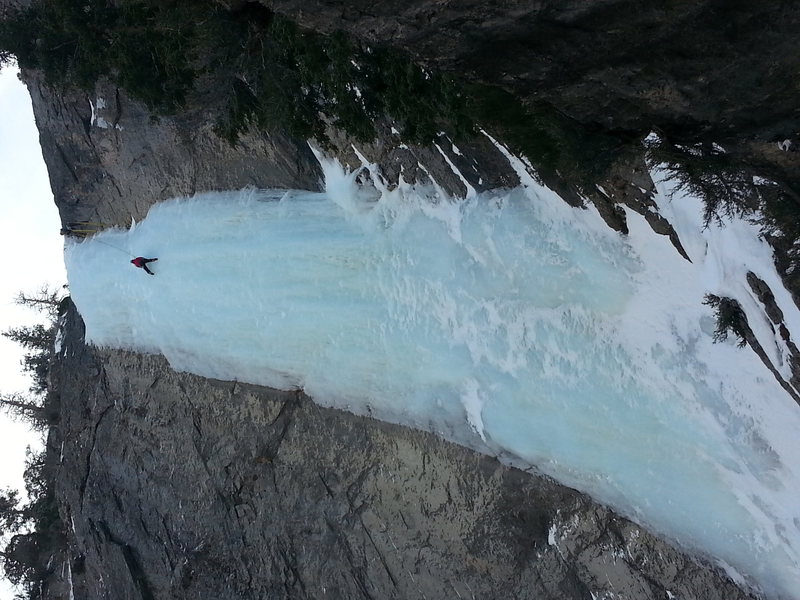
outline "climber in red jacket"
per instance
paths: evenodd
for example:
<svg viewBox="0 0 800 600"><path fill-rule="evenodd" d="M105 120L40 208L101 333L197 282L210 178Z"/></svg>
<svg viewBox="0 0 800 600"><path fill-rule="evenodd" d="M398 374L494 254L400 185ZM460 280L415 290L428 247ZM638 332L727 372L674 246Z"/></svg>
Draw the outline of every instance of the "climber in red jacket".
<svg viewBox="0 0 800 600"><path fill-rule="evenodd" d="M148 274L153 275L155 274L147 267L148 263L154 262L158 260L158 258L151 258L137 257L129 261L134 265L145 270Z"/></svg>

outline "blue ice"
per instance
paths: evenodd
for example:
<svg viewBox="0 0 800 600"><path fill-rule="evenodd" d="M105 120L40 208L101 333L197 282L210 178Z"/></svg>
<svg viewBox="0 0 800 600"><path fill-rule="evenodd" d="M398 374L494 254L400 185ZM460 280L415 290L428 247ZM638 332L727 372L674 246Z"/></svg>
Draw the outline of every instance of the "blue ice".
<svg viewBox="0 0 800 600"><path fill-rule="evenodd" d="M737 415L718 416L726 401L716 375L708 376L701 351L677 347L674 340L652 339L645 354L620 333L645 268L635 249L623 237L580 216L563 217L568 207L554 209L530 190L517 189L460 200L434 198L419 187L381 194L362 194L344 173L339 187L352 185L352 202L332 201L332 193L248 190L205 194L161 203L130 230L112 230L65 248L71 293L86 323L87 339L94 344L163 354L174 368L212 377L307 391L317 402L436 432L452 440L531 466L589 494L692 549L716 557L776 594L800 588L797 572L797 507L784 507L786 491L774 482L781 463L765 447L732 435ZM127 262L137 255L158 257L153 278Z"/></svg>

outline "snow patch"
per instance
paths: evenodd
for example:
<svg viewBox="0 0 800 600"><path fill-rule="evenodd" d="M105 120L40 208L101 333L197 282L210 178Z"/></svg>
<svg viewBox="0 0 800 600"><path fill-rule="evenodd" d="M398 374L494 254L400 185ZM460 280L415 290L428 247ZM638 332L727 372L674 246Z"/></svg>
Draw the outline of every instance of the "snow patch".
<svg viewBox="0 0 800 600"><path fill-rule="evenodd" d="M475 188L471 185L461 172L443 150L438 143L434 143L435 146L453 172L460 180L465 187L466 191L466 198L474 198L477 194Z"/></svg>
<svg viewBox="0 0 800 600"><path fill-rule="evenodd" d="M551 546L557 546L557 542L556 538L557 528L556 524L552 524L548 532L548 544Z"/></svg>
<svg viewBox="0 0 800 600"><path fill-rule="evenodd" d="M63 336L64 336L62 328L58 328L56 332L54 343L54 353L58 354L62 351Z"/></svg>

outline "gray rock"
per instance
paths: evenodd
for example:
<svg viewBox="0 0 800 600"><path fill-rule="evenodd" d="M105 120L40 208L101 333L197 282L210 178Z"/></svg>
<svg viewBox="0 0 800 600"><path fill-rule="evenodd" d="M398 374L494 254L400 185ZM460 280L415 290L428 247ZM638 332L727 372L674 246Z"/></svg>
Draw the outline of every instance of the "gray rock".
<svg viewBox="0 0 800 600"><path fill-rule="evenodd" d="M46 85L37 72L25 72L24 78L32 97L34 113L56 203L64 223L84 221L97 222L105 226L129 226L132 218L140 221L154 203L173 197L191 195L200 191L238 189L246 187L321 189L322 176L317 162L306 142L263 131L246 133L235 147L216 135L214 129L220 107L212 103L189 109L175 117L155 117L141 104L128 99L122 89L100 81L93 94L58 90Z"/></svg>
<svg viewBox="0 0 800 600"><path fill-rule="evenodd" d="M258 0L264 5L312 29L328 33L343 30L371 44L399 47L431 68L457 73L470 80L504 87L529 102L544 100L581 122L619 129L647 129L653 127L715 127L718 134L769 139L786 131L797 131L795 93L782 82L800 63L800 51L791 34L800 24L800 7L774 3L730 5L707 0L666 5L627 0L611 0L590 3L579 0L510 0L505 2L408 0L388 0L378 3L368 0ZM765 64L774 69L767 78L762 75ZM753 109L762 109L755 119Z"/></svg>

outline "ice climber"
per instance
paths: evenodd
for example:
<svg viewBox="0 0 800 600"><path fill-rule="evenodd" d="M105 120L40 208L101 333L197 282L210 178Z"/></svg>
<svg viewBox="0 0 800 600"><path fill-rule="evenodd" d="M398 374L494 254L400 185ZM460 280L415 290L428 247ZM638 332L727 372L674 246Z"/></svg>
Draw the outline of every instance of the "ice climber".
<svg viewBox="0 0 800 600"><path fill-rule="evenodd" d="M154 262L158 260L158 258L151 258L137 257L129 261L134 265L145 270L148 274L153 275L155 274L147 267L148 263Z"/></svg>

